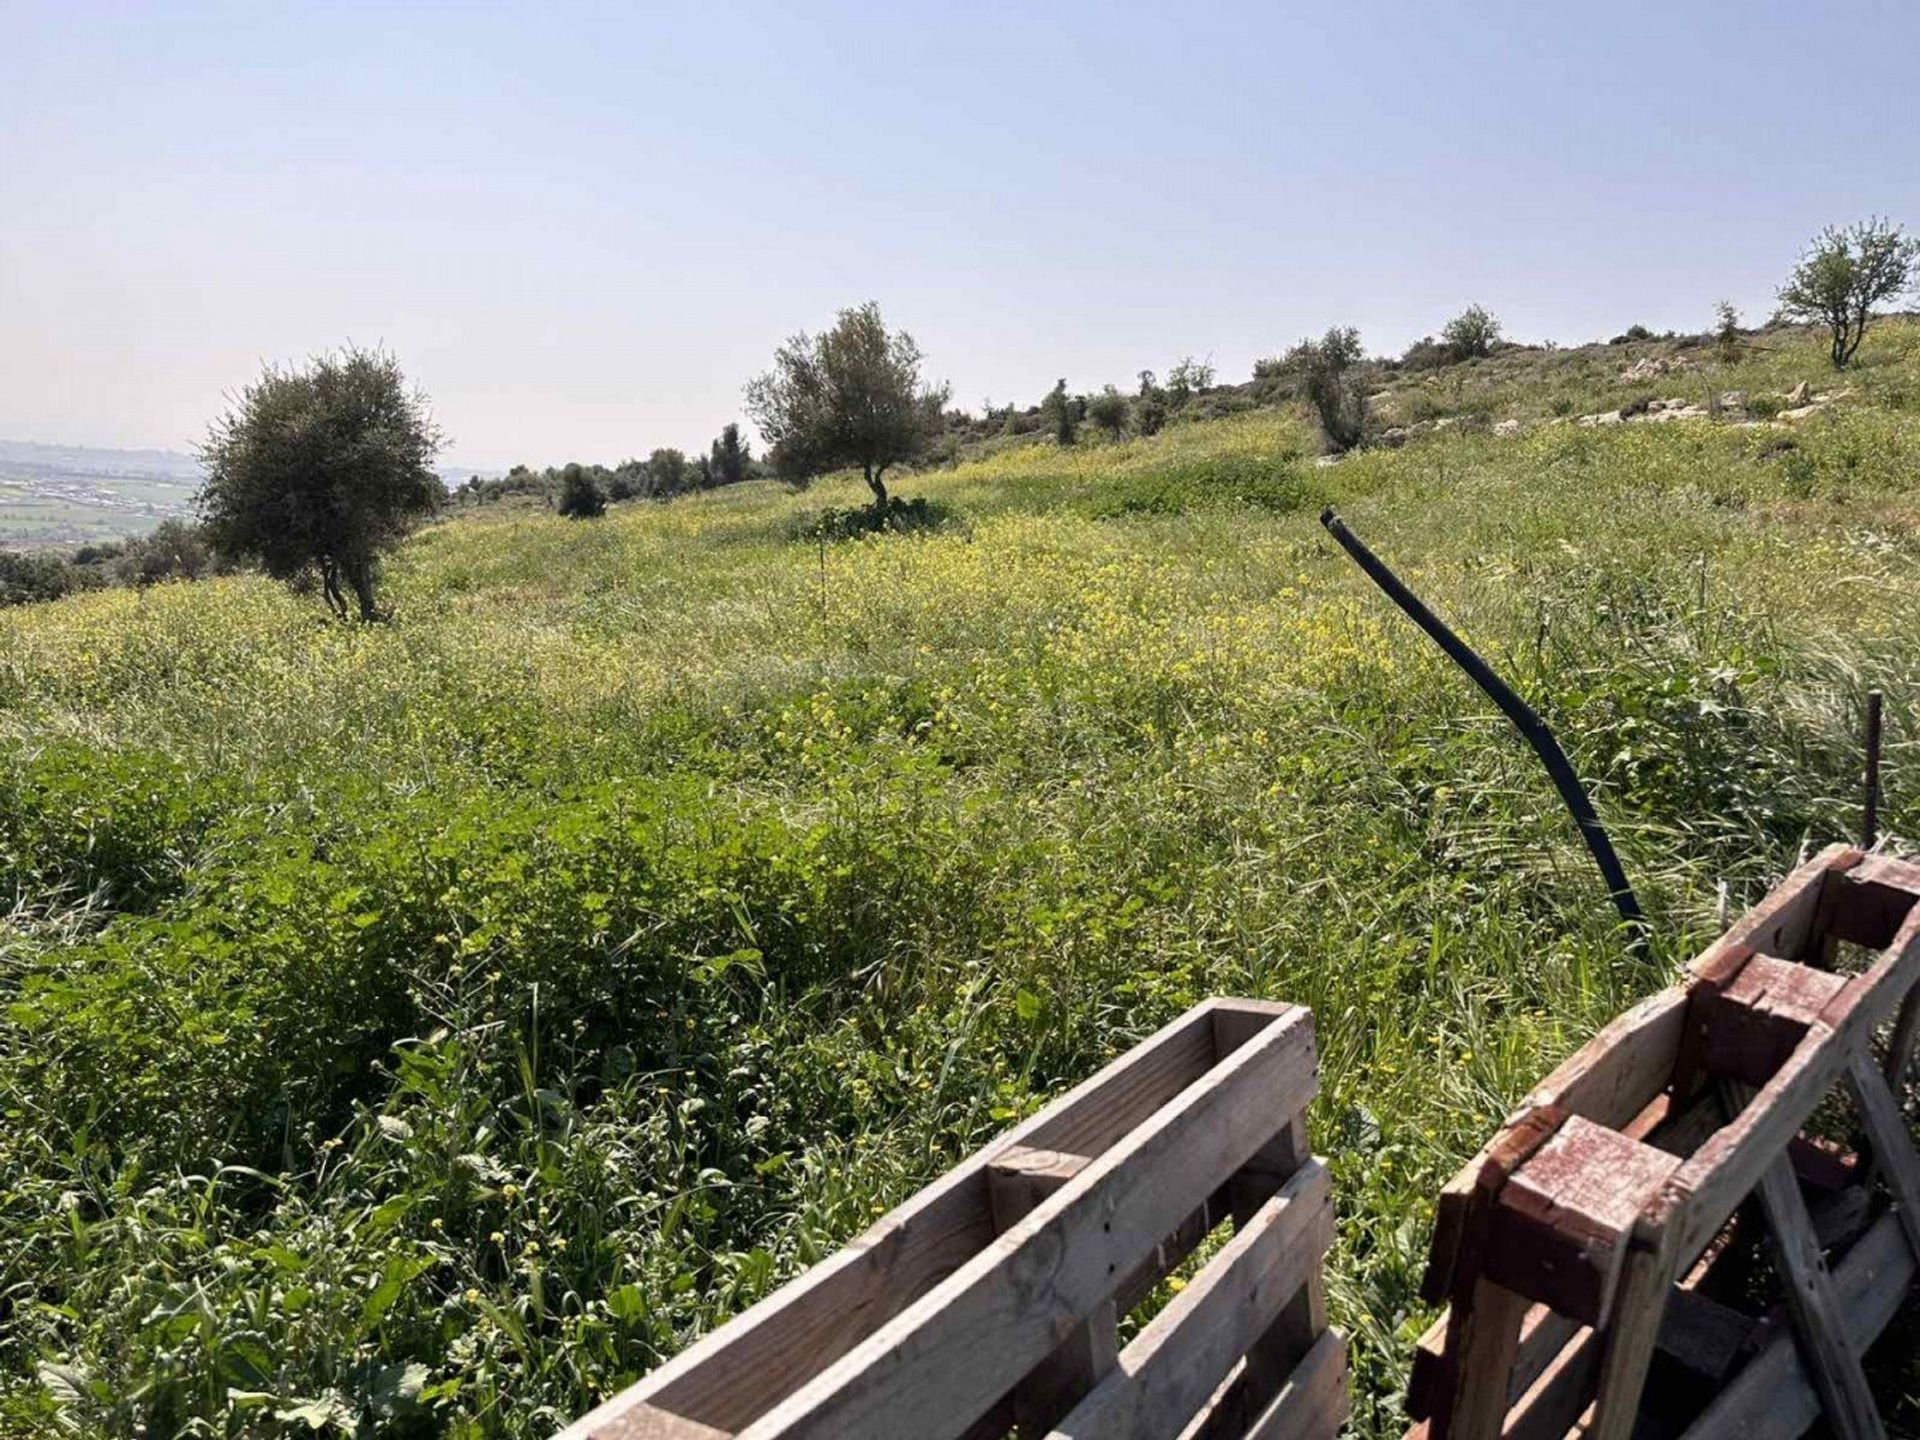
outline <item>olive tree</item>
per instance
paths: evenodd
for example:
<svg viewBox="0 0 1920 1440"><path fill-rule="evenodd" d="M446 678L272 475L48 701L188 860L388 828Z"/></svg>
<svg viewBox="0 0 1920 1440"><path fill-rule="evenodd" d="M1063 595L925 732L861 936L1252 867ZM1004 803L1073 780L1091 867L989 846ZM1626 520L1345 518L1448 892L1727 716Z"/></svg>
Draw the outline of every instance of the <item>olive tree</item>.
<svg viewBox="0 0 1920 1440"><path fill-rule="evenodd" d="M562 486L556 509L560 515L572 519L595 519L604 516L607 506L607 497L593 474L577 463L569 463L562 472Z"/></svg>
<svg viewBox="0 0 1920 1440"><path fill-rule="evenodd" d="M1043 400L1041 410L1054 432L1056 442L1062 446L1071 446L1076 442L1078 420L1073 402L1067 391L1065 378L1061 378Z"/></svg>
<svg viewBox="0 0 1920 1440"><path fill-rule="evenodd" d="M1125 428L1128 416L1128 402L1113 385L1109 384L1098 394L1091 397L1087 404L1087 417L1097 427L1103 430L1112 438L1117 439Z"/></svg>
<svg viewBox="0 0 1920 1440"><path fill-rule="evenodd" d="M709 458L717 485L730 485L745 481L751 458L751 451L742 439L739 424L730 422L723 427L722 434L711 443Z"/></svg>
<svg viewBox="0 0 1920 1440"><path fill-rule="evenodd" d="M1876 306L1901 295L1911 284L1920 241L1908 236L1901 226L1876 218L1847 227L1829 227L1810 245L1777 297L1784 317L1826 325L1830 334L1830 357L1835 368L1844 368L1857 351Z"/></svg>
<svg viewBox="0 0 1920 1440"><path fill-rule="evenodd" d="M1350 372L1363 356L1360 338L1355 327L1330 327L1321 341L1305 340L1291 349L1284 362L1285 368L1297 369L1302 377L1303 391L1316 412L1331 450L1340 454L1360 444L1365 434L1367 412L1364 389Z"/></svg>
<svg viewBox="0 0 1920 1440"><path fill-rule="evenodd" d="M689 488L689 463L685 454L675 447L660 447L651 452L646 463L650 484L650 494L656 498L673 498Z"/></svg>
<svg viewBox="0 0 1920 1440"><path fill-rule="evenodd" d="M1473 304L1443 327L1441 334L1442 342L1456 360L1487 357L1500 337L1501 323L1481 305Z"/></svg>
<svg viewBox="0 0 1920 1440"><path fill-rule="evenodd" d="M876 511L889 505L884 475L889 468L919 458L936 435L950 391L945 386L921 388L922 353L908 332L888 333L876 302L841 311L833 328L817 337L798 333L776 352L774 368L746 386L746 406L767 446L775 471L790 482L801 483L840 467L858 467L873 494Z"/></svg>
<svg viewBox="0 0 1920 1440"><path fill-rule="evenodd" d="M445 501L445 488L431 466L442 442L424 393L408 386L395 359L383 351L348 347L297 368L268 367L211 426L199 453L208 479L196 500L204 535L216 552L231 559L256 561L271 575L294 583L316 575L330 609L345 619L350 591L363 621L380 618L375 594L379 557Z"/></svg>

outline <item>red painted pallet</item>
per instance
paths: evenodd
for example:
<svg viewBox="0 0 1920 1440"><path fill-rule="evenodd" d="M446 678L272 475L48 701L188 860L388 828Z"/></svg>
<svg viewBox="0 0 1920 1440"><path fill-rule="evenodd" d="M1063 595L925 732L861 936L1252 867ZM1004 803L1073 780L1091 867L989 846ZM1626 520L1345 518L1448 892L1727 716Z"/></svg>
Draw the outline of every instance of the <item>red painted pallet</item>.
<svg viewBox="0 0 1920 1440"><path fill-rule="evenodd" d="M1858 1357L1894 1315L1920 1266L1920 1162L1896 1100L1920 1027L1920 866L1836 846L1797 871L1692 964L1686 980L1622 1015L1543 1083L1442 1195L1424 1294L1449 1310L1419 1344L1408 1404L1421 1440L1533 1440L1569 1434L1625 1440L1642 1424L1652 1433L1718 1440L1797 1436L1821 1417L1842 1438L1884 1434ZM1839 1153L1802 1132L1833 1091L1850 1093L1865 1154ZM1778 1303L1756 1315L1745 1298L1766 1278L1777 1282Z"/></svg>

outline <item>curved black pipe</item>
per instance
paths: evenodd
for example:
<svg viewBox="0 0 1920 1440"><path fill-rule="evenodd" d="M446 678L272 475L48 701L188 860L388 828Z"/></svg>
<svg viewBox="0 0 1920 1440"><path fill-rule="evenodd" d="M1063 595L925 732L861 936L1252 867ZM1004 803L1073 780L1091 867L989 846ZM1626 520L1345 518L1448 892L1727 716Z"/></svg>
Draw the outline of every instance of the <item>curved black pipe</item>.
<svg viewBox="0 0 1920 1440"><path fill-rule="evenodd" d="M1636 947L1646 944L1647 926L1635 895L1611 842L1568 758L1543 720L1463 641L1439 618L1357 537L1329 505L1321 514L1321 523L1377 585L1469 676L1519 730L1541 761L1573 817L1603 877L1620 916L1636 932Z"/></svg>

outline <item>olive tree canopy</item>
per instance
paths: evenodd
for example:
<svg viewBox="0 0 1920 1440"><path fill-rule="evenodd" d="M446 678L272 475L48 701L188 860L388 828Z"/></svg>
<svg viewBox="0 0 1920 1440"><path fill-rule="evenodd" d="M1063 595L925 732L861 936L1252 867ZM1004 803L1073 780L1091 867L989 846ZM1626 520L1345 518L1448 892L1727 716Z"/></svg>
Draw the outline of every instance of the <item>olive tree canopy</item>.
<svg viewBox="0 0 1920 1440"><path fill-rule="evenodd" d="M1875 307L1908 289L1920 244L1900 227L1880 218L1845 227L1828 227L1809 248L1778 295L1783 316L1823 324L1829 329L1831 361L1836 368L1844 368L1859 347Z"/></svg>
<svg viewBox="0 0 1920 1440"><path fill-rule="evenodd" d="M207 539L220 554L258 562L270 575L293 582L316 574L329 605L343 619L348 613L346 591L352 591L361 620L378 619L375 597L378 557L445 501L445 488L431 466L442 440L422 393L408 387L395 359L384 352L350 347L297 368L269 367L211 427L200 453L208 478L196 501Z"/></svg>
<svg viewBox="0 0 1920 1440"><path fill-rule="evenodd" d="M883 475L889 467L918 458L938 431L949 389L920 387L921 350L906 331L889 335L876 303L842 311L832 329L816 337L798 333L776 352L774 368L746 386L746 406L769 449L769 458L782 478L801 482L841 467L858 467L872 491L876 508L884 509L889 501Z"/></svg>
<svg viewBox="0 0 1920 1440"><path fill-rule="evenodd" d="M1501 323L1481 305L1473 304L1442 328L1441 340L1456 360L1488 357L1501 335Z"/></svg>

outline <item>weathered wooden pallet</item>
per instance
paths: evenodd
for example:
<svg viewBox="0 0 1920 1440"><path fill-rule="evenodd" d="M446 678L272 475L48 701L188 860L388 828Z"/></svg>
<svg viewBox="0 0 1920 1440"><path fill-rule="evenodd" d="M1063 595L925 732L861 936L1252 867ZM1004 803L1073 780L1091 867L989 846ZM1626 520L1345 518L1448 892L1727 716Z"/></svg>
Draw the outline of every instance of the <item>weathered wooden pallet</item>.
<svg viewBox="0 0 1920 1440"><path fill-rule="evenodd" d="M1344 1341L1327 1327L1321 1270L1333 1229L1327 1170L1306 1151L1305 1109L1318 1084L1311 1012L1299 1007L1221 998L1198 1006L907 1201L862 1236L567 1429L562 1440L769 1440L773 1437L972 1440L1011 1433L1091 1440L1095 1437L1316 1437L1333 1435L1346 1415ZM1122 1349L1116 1324L1161 1291L1159 1282L1217 1230L1230 1237Z"/></svg>
<svg viewBox="0 0 1920 1440"><path fill-rule="evenodd" d="M1920 1268L1920 1162L1896 1100L1920 1027L1920 865L1835 846L1801 868L1691 964L1686 980L1620 1016L1540 1085L1441 1196L1424 1297L1449 1309L1419 1343L1408 1404L1421 1440L1537 1440L1569 1434L1624 1440L1636 1429L1703 1440L1796 1437L1822 1416L1841 1438L1884 1433L1858 1357L1888 1323ZM1851 1092L1869 1155L1838 1154L1800 1132L1835 1088ZM1755 1316L1738 1303L1753 1286L1762 1236L1781 1296L1771 1312ZM1884 1058L1876 1059L1876 1038L1891 1020ZM1865 961L1848 974L1842 956Z"/></svg>

